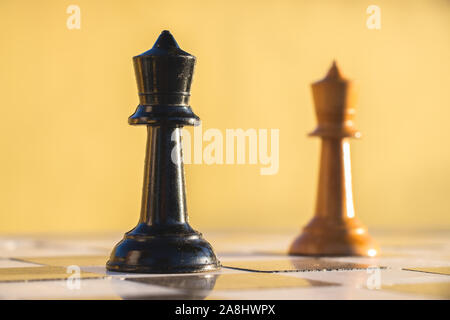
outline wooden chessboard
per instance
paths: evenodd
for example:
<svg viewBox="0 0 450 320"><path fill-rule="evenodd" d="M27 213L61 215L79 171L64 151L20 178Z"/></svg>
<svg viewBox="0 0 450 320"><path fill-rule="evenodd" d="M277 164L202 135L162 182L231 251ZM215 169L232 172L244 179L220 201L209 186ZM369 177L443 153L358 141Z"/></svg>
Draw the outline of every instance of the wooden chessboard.
<svg viewBox="0 0 450 320"><path fill-rule="evenodd" d="M450 233L446 231L405 233L393 232L372 232L383 250L382 255L376 258L350 257L316 258L287 256L285 252L296 231L281 234L259 233L241 233L221 231L205 233L206 238L212 243L224 267L219 273L166 275L111 273L106 271L105 264L112 247L122 235L94 236L46 236L0 237L0 299L221 299L416 299L450 299Z"/></svg>

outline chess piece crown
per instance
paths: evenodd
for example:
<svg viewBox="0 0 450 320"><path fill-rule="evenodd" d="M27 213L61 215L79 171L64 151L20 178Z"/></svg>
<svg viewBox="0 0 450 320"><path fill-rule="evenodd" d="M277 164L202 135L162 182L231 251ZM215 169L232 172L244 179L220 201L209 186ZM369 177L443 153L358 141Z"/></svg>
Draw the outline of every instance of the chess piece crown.
<svg viewBox="0 0 450 320"><path fill-rule="evenodd" d="M334 61L326 76L321 80L315 82L311 85L315 107L316 115L318 122L317 128L310 134L311 136L334 137L351 137L360 138L360 133L354 128L354 122L356 95L353 82L343 77L337 65L336 61Z"/></svg>
<svg viewBox="0 0 450 320"><path fill-rule="evenodd" d="M133 58L135 72L140 103L136 111L129 119L129 124L142 124L147 125L158 124L160 120L167 120L173 123L185 125L198 125L200 120L193 112L189 105L190 91L196 59L193 55L181 50L175 39L169 31L165 30L161 34L151 49Z"/></svg>

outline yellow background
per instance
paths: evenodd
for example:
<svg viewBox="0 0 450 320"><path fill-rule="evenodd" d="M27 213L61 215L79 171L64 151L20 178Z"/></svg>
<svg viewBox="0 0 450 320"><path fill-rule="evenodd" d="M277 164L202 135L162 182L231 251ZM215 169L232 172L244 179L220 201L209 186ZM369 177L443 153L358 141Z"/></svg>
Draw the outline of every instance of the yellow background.
<svg viewBox="0 0 450 320"><path fill-rule="evenodd" d="M95 1L91 0L53 1L2 1L0 5L0 90L1 94L0 135L0 233L38 232L125 231L136 225L139 214L146 133L144 127L130 127L126 120L138 104L138 100L131 57L150 48L162 29L169 29L183 49L198 57L190 103L203 122L203 129L252 128L280 128L280 169L276 176L260 176L260 165L186 165L188 205L192 225L199 229L242 228L282 229L303 226L313 214L318 173L319 139L306 136L316 125L309 84L324 76L332 60L336 58L344 74L358 83L359 97L356 124L363 134L363 140L351 142L356 213L369 228L444 228L450 225L450 1L189 1ZM366 8L372 4L381 6L382 30L366 29ZM81 7L81 30L68 30L66 9L71 3Z"/></svg>

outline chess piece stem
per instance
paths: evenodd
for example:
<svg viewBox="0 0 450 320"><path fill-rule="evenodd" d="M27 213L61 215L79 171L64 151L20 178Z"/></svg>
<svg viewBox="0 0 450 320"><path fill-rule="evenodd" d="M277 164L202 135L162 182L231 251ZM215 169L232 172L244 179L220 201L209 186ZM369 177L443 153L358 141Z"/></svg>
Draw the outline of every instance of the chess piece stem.
<svg viewBox="0 0 450 320"><path fill-rule="evenodd" d="M337 139L323 138L322 141L320 167L319 183L316 207L316 216L335 220L335 223L338 223L344 219L354 217L354 209L352 191L350 153L350 145L348 139Z"/></svg>
<svg viewBox="0 0 450 320"><path fill-rule="evenodd" d="M147 141L141 213L140 222L149 226L170 225L175 225L186 224L187 218L184 173L182 158L180 128L163 126L157 127L147 126Z"/></svg>

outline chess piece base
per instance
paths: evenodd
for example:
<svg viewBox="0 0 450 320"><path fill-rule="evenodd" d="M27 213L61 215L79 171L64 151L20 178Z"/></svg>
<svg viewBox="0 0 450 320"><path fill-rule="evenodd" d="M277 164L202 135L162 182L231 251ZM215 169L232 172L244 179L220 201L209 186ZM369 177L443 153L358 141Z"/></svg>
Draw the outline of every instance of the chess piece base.
<svg viewBox="0 0 450 320"><path fill-rule="evenodd" d="M139 225L135 229L125 234L124 239L118 243L111 253L110 259L107 263L107 270L118 272L145 273L190 273L214 271L220 269L221 265L216 257L210 244L203 238L201 234L193 230L189 227L182 226L176 230L161 230L143 225Z"/></svg>
<svg viewBox="0 0 450 320"><path fill-rule="evenodd" d="M367 256L372 257L379 255L379 249L368 233L366 228L354 218L336 223L331 223L323 219L315 218L303 229L303 233L294 240L289 249L289 255L296 255L321 256Z"/></svg>

